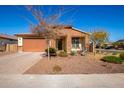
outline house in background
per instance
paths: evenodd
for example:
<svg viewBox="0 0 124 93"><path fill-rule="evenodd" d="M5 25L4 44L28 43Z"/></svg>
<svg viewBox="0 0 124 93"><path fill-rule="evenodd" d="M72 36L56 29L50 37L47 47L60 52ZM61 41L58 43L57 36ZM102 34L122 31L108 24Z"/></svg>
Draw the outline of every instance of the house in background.
<svg viewBox="0 0 124 93"><path fill-rule="evenodd" d="M56 48L58 50L66 50L68 53L74 50L75 51L82 51L86 49L89 49L90 43L90 34L86 32L84 32L80 30L74 28L70 26L66 26L61 30L59 31L63 34L61 34L59 39L53 40L50 41L50 47ZM20 48L17 48L21 51L28 52L44 52L47 47L46 39L44 37L40 37L35 34L31 34L32 33L28 34L16 34L16 35L18 38L18 47Z"/></svg>
<svg viewBox="0 0 124 93"><path fill-rule="evenodd" d="M13 36L5 34L0 34L0 44L4 43L7 44L17 44L18 41L16 36Z"/></svg>
<svg viewBox="0 0 124 93"><path fill-rule="evenodd" d="M13 36L5 34L0 34L0 51L6 51L8 43L9 44L17 44L18 41L16 36Z"/></svg>

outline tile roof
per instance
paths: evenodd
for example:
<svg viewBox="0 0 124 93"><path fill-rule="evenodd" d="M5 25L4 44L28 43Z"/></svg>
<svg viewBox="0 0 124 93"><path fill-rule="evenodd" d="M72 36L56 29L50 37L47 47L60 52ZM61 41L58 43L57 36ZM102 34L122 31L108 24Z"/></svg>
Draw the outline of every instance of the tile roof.
<svg viewBox="0 0 124 93"><path fill-rule="evenodd" d="M5 34L1 34L0 32L0 38L10 39L15 40L17 40L17 37L15 36Z"/></svg>
<svg viewBox="0 0 124 93"><path fill-rule="evenodd" d="M22 33L20 34L14 34L17 36L25 37L26 36L30 36L28 37L32 36L36 36L36 34L30 33ZM83 31L79 29L75 28L71 26L65 26L65 28L67 28L75 30L81 32L85 34L90 35L90 33Z"/></svg>

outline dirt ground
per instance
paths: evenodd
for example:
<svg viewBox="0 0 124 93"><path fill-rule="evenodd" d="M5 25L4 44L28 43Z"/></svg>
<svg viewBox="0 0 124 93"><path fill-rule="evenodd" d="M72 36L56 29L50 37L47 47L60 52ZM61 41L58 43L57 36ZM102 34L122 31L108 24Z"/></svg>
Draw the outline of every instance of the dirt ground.
<svg viewBox="0 0 124 93"><path fill-rule="evenodd" d="M24 74L96 74L113 73L124 73L124 64L117 64L104 62L100 61L100 58L104 55L98 55L94 56L93 54L89 54L85 56L79 56L81 55L76 56L60 57L52 57L50 61L48 61L47 57L45 57L38 62L25 72ZM61 69L61 71L56 72L53 70L54 66L59 66Z"/></svg>

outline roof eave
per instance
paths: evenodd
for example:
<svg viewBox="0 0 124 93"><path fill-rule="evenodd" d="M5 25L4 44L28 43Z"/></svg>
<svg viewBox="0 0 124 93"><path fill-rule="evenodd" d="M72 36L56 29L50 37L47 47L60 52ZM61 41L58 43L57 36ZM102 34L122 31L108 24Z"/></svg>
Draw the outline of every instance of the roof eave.
<svg viewBox="0 0 124 93"><path fill-rule="evenodd" d="M90 33L86 32L76 28L72 27L72 29L82 32L82 33L90 35Z"/></svg>

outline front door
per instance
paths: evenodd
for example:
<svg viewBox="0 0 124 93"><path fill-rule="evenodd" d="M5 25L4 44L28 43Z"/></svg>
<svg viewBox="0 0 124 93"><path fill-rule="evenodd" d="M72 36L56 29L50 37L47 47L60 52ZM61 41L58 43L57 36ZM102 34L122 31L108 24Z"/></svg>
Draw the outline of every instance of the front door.
<svg viewBox="0 0 124 93"><path fill-rule="evenodd" d="M63 49L62 46L63 46L62 43L63 45L62 41L64 40L60 39L59 39L57 43L57 46L58 50L62 50Z"/></svg>

